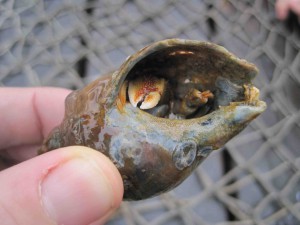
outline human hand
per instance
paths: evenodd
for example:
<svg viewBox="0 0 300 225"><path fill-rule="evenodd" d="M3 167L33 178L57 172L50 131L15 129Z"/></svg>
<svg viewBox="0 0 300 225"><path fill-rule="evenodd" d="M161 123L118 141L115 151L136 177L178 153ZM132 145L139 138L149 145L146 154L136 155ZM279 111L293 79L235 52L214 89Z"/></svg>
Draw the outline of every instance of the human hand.
<svg viewBox="0 0 300 225"><path fill-rule="evenodd" d="M118 171L110 160L102 154L86 147L76 146L58 149L36 157L37 149L53 127L59 124L63 118L64 106L64 99L70 91L62 89L50 88L0 88L0 156L7 162L22 162L11 167L2 167L0 174L0 212L1 224L12 224L16 225L25 224L60 224L69 225L103 224L119 205L123 195L123 187L122 180Z"/></svg>
<svg viewBox="0 0 300 225"><path fill-rule="evenodd" d="M291 11L298 15L299 18L300 14L300 0L277 0L276 3L275 7L276 11L276 16L277 14L278 19L283 20L287 18L289 11Z"/></svg>

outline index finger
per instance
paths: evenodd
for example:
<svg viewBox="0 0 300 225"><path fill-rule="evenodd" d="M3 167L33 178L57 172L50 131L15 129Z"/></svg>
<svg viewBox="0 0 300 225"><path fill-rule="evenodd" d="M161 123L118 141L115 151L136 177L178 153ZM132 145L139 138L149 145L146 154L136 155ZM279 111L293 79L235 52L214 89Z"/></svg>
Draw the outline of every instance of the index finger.
<svg viewBox="0 0 300 225"><path fill-rule="evenodd" d="M5 149L23 145L40 144L44 138L52 129L62 121L64 113L64 101L66 97L70 92L69 90L57 88L0 88L0 149Z"/></svg>

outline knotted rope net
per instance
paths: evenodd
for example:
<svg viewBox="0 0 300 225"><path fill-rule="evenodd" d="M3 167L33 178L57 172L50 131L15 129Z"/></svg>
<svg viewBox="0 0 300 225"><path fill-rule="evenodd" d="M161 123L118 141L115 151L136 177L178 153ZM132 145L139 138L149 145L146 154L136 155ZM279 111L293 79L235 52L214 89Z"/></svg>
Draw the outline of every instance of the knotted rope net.
<svg viewBox="0 0 300 225"><path fill-rule="evenodd" d="M140 224L163 225L174 224L225 225L249 225L254 224L269 225L300 225L300 98L300 27L296 18L291 17L285 22L278 21L275 16L273 0L195 0L191 1L157 0L150 1L130 0L0 0L0 86L56 86L76 89L104 74L118 68L128 55L132 54L149 43L168 38L181 38L211 41L222 45L238 56L256 64L261 71L254 82L261 91L261 98L268 103L268 109L240 134L227 144L224 149L213 152L203 164L182 184L173 191L148 200L136 202L124 202L118 211L107 224L113 225L122 224L133 225Z"/></svg>

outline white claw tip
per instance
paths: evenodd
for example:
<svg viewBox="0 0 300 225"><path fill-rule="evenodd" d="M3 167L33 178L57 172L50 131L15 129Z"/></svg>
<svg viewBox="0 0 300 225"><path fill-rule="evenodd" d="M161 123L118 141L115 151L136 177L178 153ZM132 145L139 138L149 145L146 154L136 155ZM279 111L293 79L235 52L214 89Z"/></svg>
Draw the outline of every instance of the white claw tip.
<svg viewBox="0 0 300 225"><path fill-rule="evenodd" d="M161 97L161 95L157 92L150 92L145 98L140 107L140 109L150 109L156 106L158 103Z"/></svg>

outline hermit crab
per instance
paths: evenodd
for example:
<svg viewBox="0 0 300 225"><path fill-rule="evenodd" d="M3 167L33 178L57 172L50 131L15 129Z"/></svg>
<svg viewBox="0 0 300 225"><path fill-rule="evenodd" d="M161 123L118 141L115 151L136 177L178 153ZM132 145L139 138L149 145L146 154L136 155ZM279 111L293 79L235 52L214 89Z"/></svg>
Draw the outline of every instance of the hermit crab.
<svg viewBox="0 0 300 225"><path fill-rule="evenodd" d="M252 64L238 58L222 47L212 43L189 40L170 39L154 43L142 49L128 58L120 68L105 78L99 78L82 89L72 92L66 99L65 117L61 124L53 130L40 148L39 153L43 153L61 147L73 145L82 145L90 147L104 153L117 167L123 179L124 189L124 200L138 200L152 197L172 189L181 183L209 154L213 150L218 149L245 128L246 125L265 110L266 104L259 100L259 91L251 82L258 72L257 68Z"/></svg>

